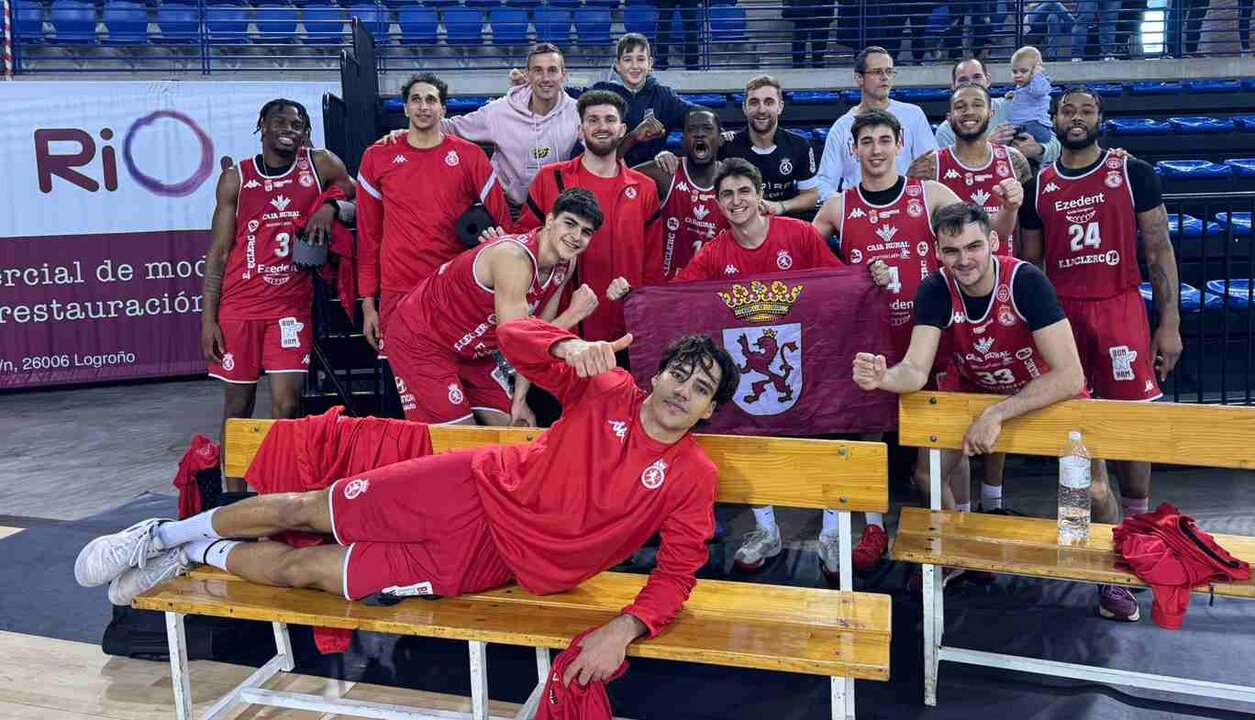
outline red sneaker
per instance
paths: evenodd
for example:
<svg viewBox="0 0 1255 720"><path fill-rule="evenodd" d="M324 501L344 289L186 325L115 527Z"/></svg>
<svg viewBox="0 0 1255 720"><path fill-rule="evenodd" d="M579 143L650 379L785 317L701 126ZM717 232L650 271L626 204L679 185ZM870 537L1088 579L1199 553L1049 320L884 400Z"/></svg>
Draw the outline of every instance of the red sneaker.
<svg viewBox="0 0 1255 720"><path fill-rule="evenodd" d="M884 529L876 525L869 524L865 528L858 543L852 552L853 568L857 572L864 573L872 570L879 564L888 547L888 536Z"/></svg>

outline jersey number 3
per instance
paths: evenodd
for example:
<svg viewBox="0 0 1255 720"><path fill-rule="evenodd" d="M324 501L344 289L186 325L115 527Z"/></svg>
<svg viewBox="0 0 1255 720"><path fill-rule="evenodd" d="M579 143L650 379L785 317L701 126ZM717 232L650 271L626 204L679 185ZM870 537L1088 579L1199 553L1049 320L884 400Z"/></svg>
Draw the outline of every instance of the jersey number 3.
<svg viewBox="0 0 1255 720"><path fill-rule="evenodd" d="M276 241L279 246L275 253L276 257L282 258L287 257L290 253L290 241L291 237L289 233L284 232L276 234Z"/></svg>
<svg viewBox="0 0 1255 720"><path fill-rule="evenodd" d="M1101 246L1100 228L1098 222L1092 222L1085 224L1071 224L1068 229L1071 248L1073 252L1080 252L1086 247L1090 247L1097 248Z"/></svg>

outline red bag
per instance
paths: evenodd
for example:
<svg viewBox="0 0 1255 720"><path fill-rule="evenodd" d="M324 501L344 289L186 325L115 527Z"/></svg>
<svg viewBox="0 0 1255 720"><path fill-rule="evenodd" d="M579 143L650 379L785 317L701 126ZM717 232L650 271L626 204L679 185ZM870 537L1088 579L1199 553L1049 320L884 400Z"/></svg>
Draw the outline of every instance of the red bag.
<svg viewBox="0 0 1255 720"><path fill-rule="evenodd" d="M202 498L196 475L203 471L220 467L220 446L205 435L199 433L193 439L188 449L180 461L173 485L178 489L179 499L179 519L185 519L202 511Z"/></svg>

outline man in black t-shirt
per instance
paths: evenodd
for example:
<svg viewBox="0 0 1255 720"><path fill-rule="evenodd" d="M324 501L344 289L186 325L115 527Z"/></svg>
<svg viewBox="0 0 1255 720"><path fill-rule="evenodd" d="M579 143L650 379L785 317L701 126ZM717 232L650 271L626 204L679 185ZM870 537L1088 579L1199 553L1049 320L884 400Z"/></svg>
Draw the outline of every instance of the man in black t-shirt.
<svg viewBox="0 0 1255 720"><path fill-rule="evenodd" d="M747 128L726 135L718 156L721 160L736 157L745 159L758 169L763 179L763 210L774 215L799 215L814 210L818 200L817 160L809 139L779 127L779 119L784 109L783 92L780 83L768 74L749 79L742 108L748 122ZM657 158L658 165L669 173L679 162L671 152L662 152Z"/></svg>
<svg viewBox="0 0 1255 720"><path fill-rule="evenodd" d="M967 500L966 474L953 472L965 455L992 453L1004 421L1084 393L1084 381L1075 341L1054 289L1039 269L1015 258L994 257L999 240L987 213L977 205L957 203L943 207L931 216L942 271L929 275L920 283L914 303L915 323L903 361L889 368L883 355L858 352L853 361L853 379L864 391L918 392L928 381L944 333L948 334L953 353L953 365L939 384L942 390L1008 395L1006 399L986 409L966 431L962 456L956 451L943 451L942 478L964 478L961 484L943 488L942 506L948 510ZM930 489L920 478L921 489L927 497Z"/></svg>

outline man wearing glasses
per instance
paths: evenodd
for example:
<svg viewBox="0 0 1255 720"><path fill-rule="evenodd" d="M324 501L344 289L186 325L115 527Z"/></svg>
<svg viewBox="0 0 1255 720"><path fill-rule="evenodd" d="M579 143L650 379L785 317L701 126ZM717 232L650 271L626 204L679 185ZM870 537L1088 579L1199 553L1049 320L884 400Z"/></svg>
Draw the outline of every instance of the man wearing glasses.
<svg viewBox="0 0 1255 720"><path fill-rule="evenodd" d="M905 175L913 159L938 148L932 129L922 109L915 105L890 99L889 95L894 81L894 61L887 50L878 46L868 46L855 56L854 81L861 93L861 101L836 121L830 131L826 141L818 173L819 200L821 204L843 189L857 185L861 175L859 162L854 152L850 130L856 116L872 109L887 111L896 117L902 128L902 149L897 158L897 169L900 174Z"/></svg>

